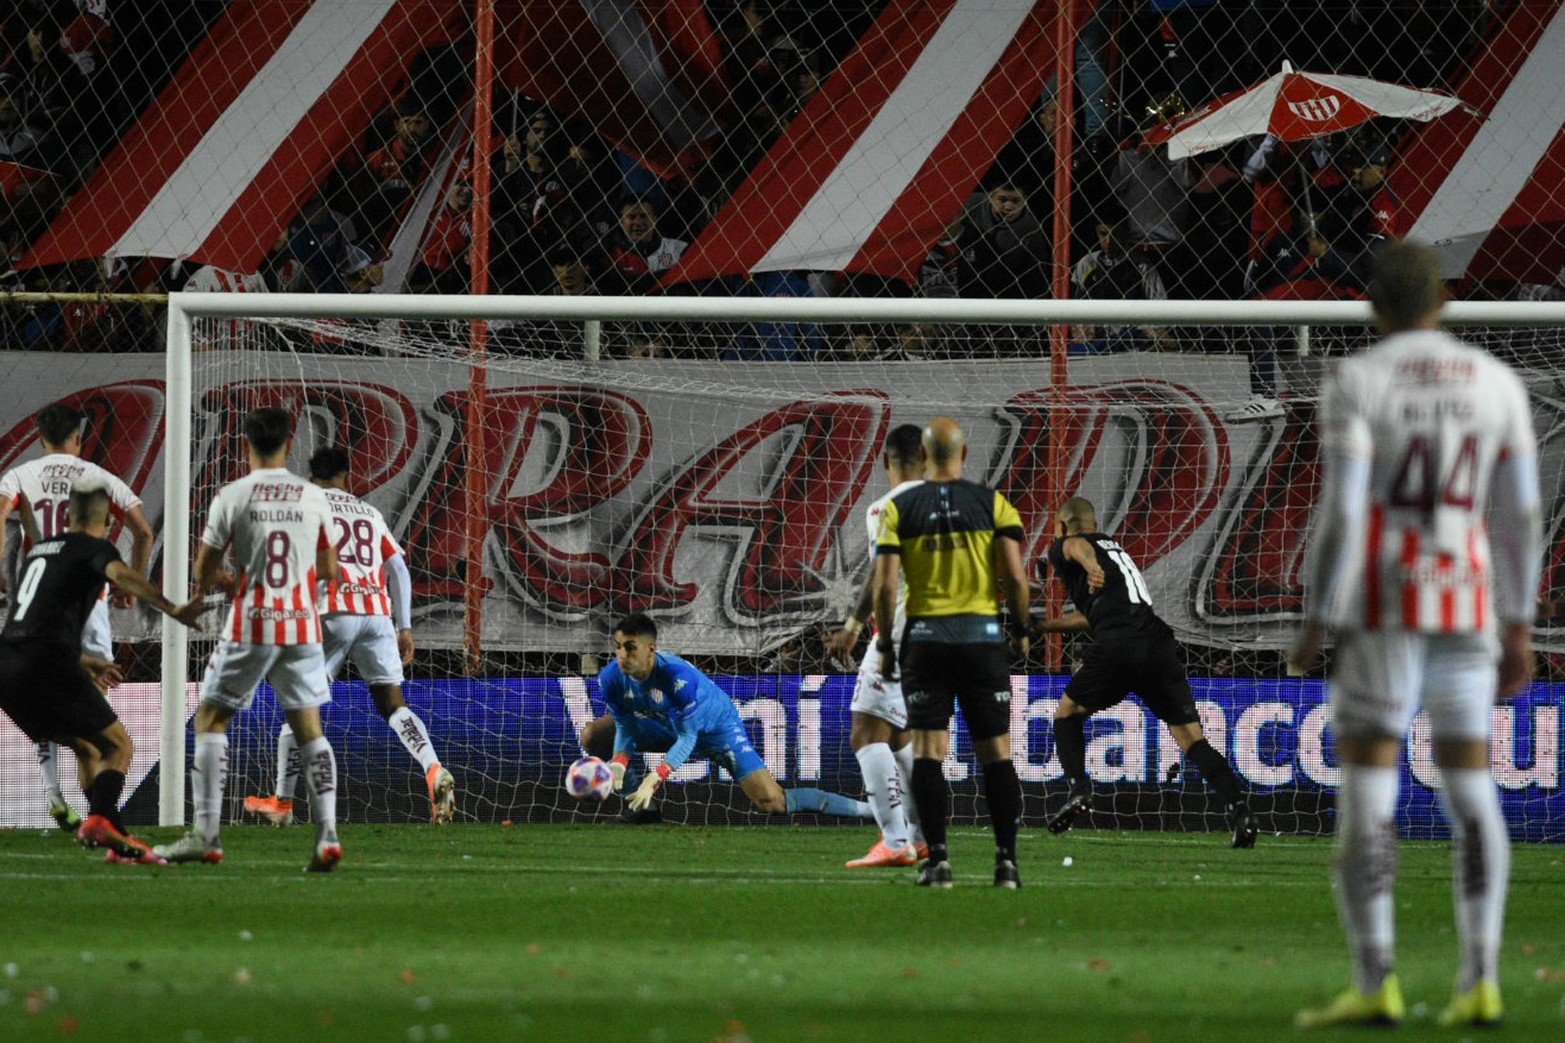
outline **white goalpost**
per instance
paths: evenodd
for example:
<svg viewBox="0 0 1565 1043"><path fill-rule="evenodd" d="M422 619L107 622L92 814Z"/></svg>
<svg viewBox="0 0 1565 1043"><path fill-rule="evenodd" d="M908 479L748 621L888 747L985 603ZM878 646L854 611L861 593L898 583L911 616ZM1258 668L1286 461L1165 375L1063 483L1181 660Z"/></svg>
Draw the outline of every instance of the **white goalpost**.
<svg viewBox="0 0 1565 1043"><path fill-rule="evenodd" d="M1276 649L1296 618L1293 582L1313 475L1313 395L1325 360L1371 340L1369 305L1355 302L210 294L173 293L168 300L162 549L164 592L177 602L189 594L191 549L213 487L234 465L235 411L261 393L311 405L315 443L371 429L357 450L384 463L373 479L395 488L394 531L420 547L421 614L452 678L482 650L511 655L510 669L555 652L580 656L574 676L558 676L547 722L529 717L536 693L502 688L468 665L464 692L430 691L485 716L439 740L470 744L477 817L573 815L548 789L555 755L593 715L588 675L609 613L644 606L670 622L669 650L707 657L735 676L771 677L737 700L763 737L767 759L800 778L837 779L839 756L823 744L839 732L840 686L811 655L812 633L839 623L868 561L862 508L884 489L877 459L887 426L951 412L973 431L971 478L1001 487L1029 513L1029 571L1046 546L1047 505L1080 487L1105 505L1105 523L1144 533L1138 555L1158 605L1192 653L1192 673L1210 679L1202 714L1250 785L1277 793L1277 815L1307 816L1334 772L1321 753L1319 693L1283 676ZM1509 355L1541 393L1565 363L1565 303L1452 302L1446 324ZM1093 769L1124 784L1126 814L1176 829L1191 809L1159 779L1175 777L1179 757L1129 709L1095 740ZM159 824L184 822L191 634L164 619ZM1018 765L1025 783L1055 778L1046 722L1073 654L1070 644L1046 647L1017 679ZM1551 818L1558 798L1520 747L1547 732L1549 706L1515 709L1517 792ZM1292 384L1282 413L1255 422L1227 417L1251 394L1259 338ZM469 443L464 420L494 402L506 403L491 442ZM734 346L787 328L792 361ZM512 338L475 355L465 325L480 319ZM543 751L543 768L507 769L507 743ZM1103 348L1102 330L1144 330L1128 352ZM1035 570L1039 603L1058 600L1057 584ZM484 503L463 499L462 480L476 469ZM1546 479L1565 475L1558 448L1545 447ZM470 562L462 538L482 533L482 558ZM256 740L251 775L262 777L267 749ZM699 765L686 778L715 781L717 769ZM947 776L968 778L956 749Z"/></svg>

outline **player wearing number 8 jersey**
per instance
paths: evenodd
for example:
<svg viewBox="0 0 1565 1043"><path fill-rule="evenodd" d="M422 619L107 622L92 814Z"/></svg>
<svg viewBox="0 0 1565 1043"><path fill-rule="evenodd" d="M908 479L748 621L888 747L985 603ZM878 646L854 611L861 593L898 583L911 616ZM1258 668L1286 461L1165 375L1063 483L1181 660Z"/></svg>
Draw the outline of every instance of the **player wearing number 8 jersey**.
<svg viewBox="0 0 1565 1043"><path fill-rule="evenodd" d="M280 408L257 408L244 419L251 473L223 487L214 498L193 571L202 589L225 586L221 571L222 555L231 549L236 568L230 613L203 680L201 699L195 717L195 756L191 772L195 828L185 837L156 851L170 861L222 861L219 831L228 756L227 725L235 713L250 706L258 682L268 680L300 746L300 758L310 785L311 811L317 834L311 871L330 871L343 857L336 830L336 766L333 752L321 729L319 707L330 700L316 596L316 579L335 580L337 560L328 536L330 512L324 492L284 468L292 443L292 418Z"/></svg>
<svg viewBox="0 0 1565 1043"><path fill-rule="evenodd" d="M379 510L349 492L350 458L345 449L330 447L317 451L310 460L311 481L324 490L331 515L331 534L340 567L337 579L325 585L322 603L325 663L329 677L335 680L346 661L351 660L389 726L423 770L435 823L451 820L455 804L454 779L438 760L425 723L403 700L403 668L412 660L414 645L411 627L411 578L402 552ZM294 792L300 768L297 744L290 726L285 722L278 736L277 782L273 796L246 796L245 809L279 826L292 821Z"/></svg>
<svg viewBox="0 0 1565 1043"><path fill-rule="evenodd" d="M1452 829L1460 963L1455 996L1439 1020L1447 1026L1491 1025L1501 1018L1498 959L1509 870L1509 841L1488 759L1494 700L1520 692L1534 668L1529 642L1542 560L1540 496L1530 398L1519 377L1504 364L1438 329L1445 291L1437 258L1429 248L1406 242L1384 247L1377 256L1369 295L1385 339L1372 350L1342 362L1324 394L1320 424L1327 471L1306 567L1306 624L1290 656L1298 669L1313 665L1330 625L1339 628L1329 693L1342 772L1337 807L1336 897L1354 955L1353 985L1327 1006L1298 1014L1301 1027L1401 1020L1404 1005L1393 969L1396 814L1404 737L1420 704L1428 716L1443 807Z"/></svg>
<svg viewBox="0 0 1565 1043"><path fill-rule="evenodd" d="M1070 789L1065 804L1047 822L1051 832L1062 833L1090 806L1091 784L1085 768L1085 721L1090 714L1112 707L1133 691L1167 727L1183 752L1224 800L1236 848L1253 847L1258 830L1227 759L1206 741L1173 631L1155 612L1144 577L1121 545L1100 531L1092 503L1075 496L1065 502L1055 521L1056 540L1051 544L1046 560L1065 586L1075 611L1043 623L1044 631L1090 630L1094 638L1060 701L1053 722L1057 752Z"/></svg>
<svg viewBox="0 0 1565 1043"><path fill-rule="evenodd" d="M111 517L121 518L133 534L130 568L145 575L154 534L141 508L141 501L127 484L93 462L81 458L84 415L78 408L59 401L41 409L35 419L44 455L15 466L0 479L0 562L4 562L6 538L5 521L14 508L31 513L36 533L24 525L23 551L37 539L50 539L67 531L69 497L75 485L83 480L102 486L109 499ZM35 747L51 816L62 829L74 831L81 819L67 801L60 786L57 749L53 742L43 741ZM81 652L102 661L113 661L108 594L107 587L92 608L82 632ZM6 588L4 569L0 566L0 592ZM132 602L123 593L119 603L127 607Z"/></svg>

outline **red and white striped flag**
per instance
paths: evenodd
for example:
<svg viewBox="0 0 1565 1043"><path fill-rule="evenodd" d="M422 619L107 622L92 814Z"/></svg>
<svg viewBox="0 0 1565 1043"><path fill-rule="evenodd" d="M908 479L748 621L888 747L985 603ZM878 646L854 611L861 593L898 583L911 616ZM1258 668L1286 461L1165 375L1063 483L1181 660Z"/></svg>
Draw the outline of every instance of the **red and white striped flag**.
<svg viewBox="0 0 1565 1043"><path fill-rule="evenodd" d="M663 282L670 283L734 274L796 269L864 272L909 279L1041 94L1056 67L1051 15L1063 5L1036 0L893 0Z"/></svg>
<svg viewBox="0 0 1565 1043"><path fill-rule="evenodd" d="M691 149L719 133L718 115L730 97L723 73L721 44L700 0L505 0L497 6L496 74L501 82L541 101L563 115L576 116L648 168L662 174L674 171Z"/></svg>
<svg viewBox="0 0 1565 1043"><path fill-rule="evenodd" d="M405 86L410 62L421 48L446 39L464 23L463 6L446 0L235 0L175 77L24 258L23 267L105 255L186 258L235 271L255 271L271 245L381 109Z"/></svg>
<svg viewBox="0 0 1565 1043"><path fill-rule="evenodd" d="M1455 93L1481 116L1458 111L1422 127L1401 147L1391 174L1392 190L1413 219L1409 235L1435 245L1446 276L1550 283L1565 261L1565 92L1565 0L1540 0L1516 5L1509 17L1495 26Z"/></svg>

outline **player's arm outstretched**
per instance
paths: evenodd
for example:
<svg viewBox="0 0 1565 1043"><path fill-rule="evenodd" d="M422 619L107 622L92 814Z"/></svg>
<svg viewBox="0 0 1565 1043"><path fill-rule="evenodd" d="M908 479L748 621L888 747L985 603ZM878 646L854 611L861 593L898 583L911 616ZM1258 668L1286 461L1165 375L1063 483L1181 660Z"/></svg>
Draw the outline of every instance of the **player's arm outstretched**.
<svg viewBox="0 0 1565 1043"><path fill-rule="evenodd" d="M1072 610L1057 617L1046 618L1038 622L1037 628L1040 632L1047 633L1083 631L1090 629L1090 623L1088 619L1082 612Z"/></svg>
<svg viewBox="0 0 1565 1043"><path fill-rule="evenodd" d="M182 605L176 605L163 596L160 590L139 571L119 561L112 561L105 570L105 577L122 591L150 605L160 612L187 626L193 626L205 608L199 595Z"/></svg>
<svg viewBox="0 0 1565 1043"><path fill-rule="evenodd" d="M682 703L678 701L682 698L679 691L665 693L672 704L668 717L668 723L676 737L657 769L646 776L627 802L631 811L641 811L648 807L657 791L670 776L683 765L693 752L699 739L698 702L703 687L701 674L688 664L671 667L670 672L676 686L689 694Z"/></svg>

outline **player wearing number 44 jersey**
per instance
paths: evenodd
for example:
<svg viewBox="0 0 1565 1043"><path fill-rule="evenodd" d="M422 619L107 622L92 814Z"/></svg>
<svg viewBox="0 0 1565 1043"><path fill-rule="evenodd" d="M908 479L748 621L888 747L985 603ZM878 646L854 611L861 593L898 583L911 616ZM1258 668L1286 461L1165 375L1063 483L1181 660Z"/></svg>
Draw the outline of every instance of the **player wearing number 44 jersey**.
<svg viewBox="0 0 1565 1043"><path fill-rule="evenodd" d="M1405 1011L1393 961L1398 794L1404 737L1420 704L1428 715L1444 811L1452 829L1460 963L1455 996L1439 1020L1446 1026L1483 1026L1501 1020L1498 959L1509 870L1508 836L1489 762L1493 702L1518 693L1533 672L1530 638L1542 561L1539 479L1529 396L1518 375L1497 360L1437 329L1445 292L1435 254L1406 241L1380 250L1369 294L1385 339L1369 352L1341 363L1323 398L1321 426L1326 469L1306 571L1306 625L1291 654L1293 666L1306 670L1318 658L1329 625L1339 629L1329 694L1342 773L1337 806L1336 896L1355 959L1352 986L1327 1006L1298 1014L1300 1027L1398 1022Z"/></svg>
<svg viewBox="0 0 1565 1043"><path fill-rule="evenodd" d="M68 499L75 484L83 479L102 484L109 498L111 516L122 519L133 534L130 569L145 575L154 534L140 507L141 501L126 484L97 465L81 458L84 415L79 409L59 401L40 410L35 419L44 455L21 464L0 476L0 563L5 562L6 520L14 508L24 520L23 551L40 540L52 538L66 531ZM73 833L81 823L80 817L67 801L60 786L57 748L51 741L37 743L37 756L50 814L62 829ZM99 660L113 661L108 593L107 589L93 606L82 632L81 651ZM134 603L127 592L114 599L123 608ZM5 572L0 564L0 592L5 590Z"/></svg>
<svg viewBox="0 0 1565 1043"><path fill-rule="evenodd" d="M1076 611L1042 623L1044 631L1091 630L1093 640L1060 701L1053 723L1057 751L1070 788L1065 804L1047 822L1051 832L1062 833L1090 807L1091 784L1085 768L1085 721L1090 714L1112 707L1133 691L1168 728L1183 752L1222 797L1233 832L1232 847L1253 848L1258 827L1226 758L1206 741L1173 631L1154 612L1146 581L1127 552L1116 541L1099 531L1093 504L1081 497L1067 499L1055 521L1056 540L1050 546L1046 560L1065 586Z"/></svg>
<svg viewBox="0 0 1565 1043"><path fill-rule="evenodd" d="M66 744L76 751L82 787L89 799L89 817L79 826L78 837L86 845L107 847L109 861L160 862L145 845L129 836L120 818L119 801L133 752L132 739L99 690L119 678L111 662L81 653L82 629L107 580L187 625L201 613L199 599L176 609L140 573L125 566L113 544L104 538L109 522L107 487L92 477L77 480L68 497L68 529L35 544L24 558L11 607L0 637L0 707L31 740Z"/></svg>
<svg viewBox="0 0 1565 1043"><path fill-rule="evenodd" d="M334 680L347 660L352 661L384 718L423 771L430 800L432 822L445 823L454 815L455 787L451 773L440 764L423 720L407 706L402 695L403 667L411 662L414 650L411 622L411 580L404 555L378 510L348 492L351 459L345 449L330 447L315 452L309 463L312 481L324 490L331 513L332 536L339 563L338 579L325 585L321 606L327 674ZM286 722L278 737L277 783L273 796L246 796L245 809L279 826L292 822L294 793L299 775L298 747L291 728Z"/></svg>
<svg viewBox="0 0 1565 1043"><path fill-rule="evenodd" d="M316 596L317 577L329 582L337 576L337 558L329 539L330 509L323 491L285 469L292 443L292 417L279 408L267 407L250 412L244 422L251 473L219 490L212 504L193 570L200 589L231 588L233 603L203 680L201 698L195 717L195 754L191 772L194 828L179 840L155 850L170 861L220 862L223 858L219 830L228 763L227 725L235 713L250 706L258 682L269 680L299 746L300 761L308 783L316 843L308 871L331 871L344 857L336 828L336 766L334 753L321 728L319 707L330 700ZM223 575L222 558L231 549L237 572L232 578Z"/></svg>

